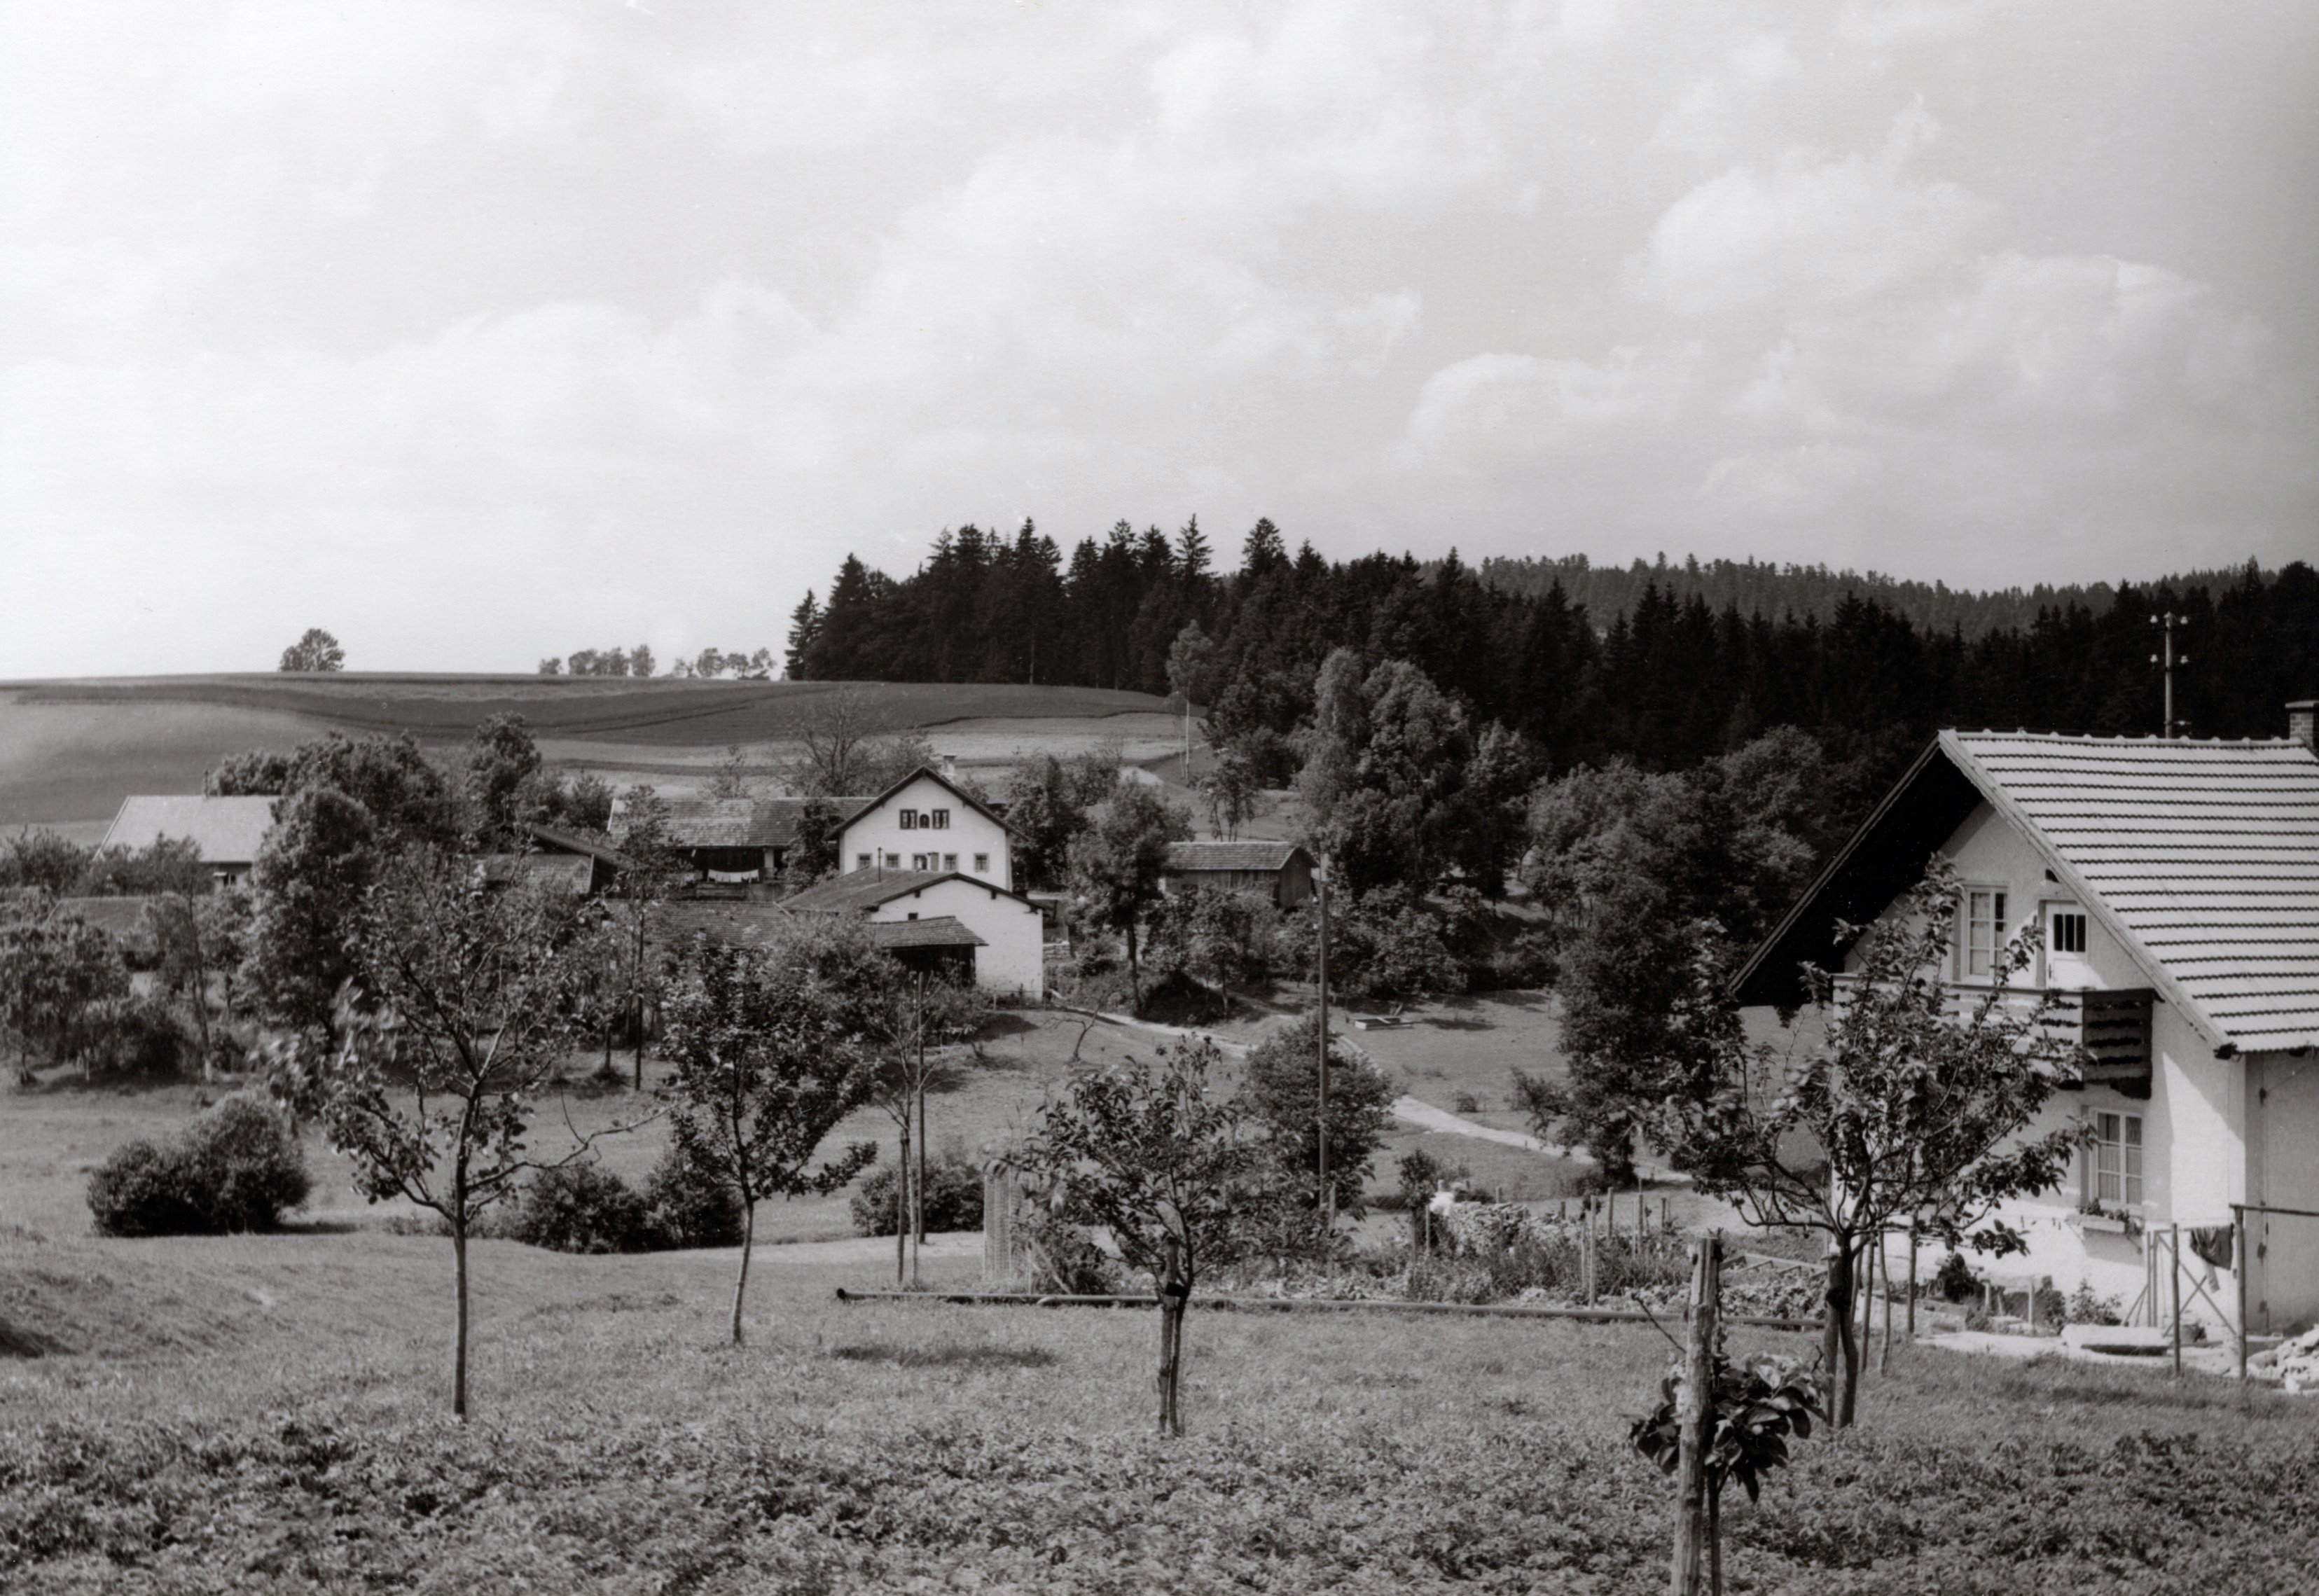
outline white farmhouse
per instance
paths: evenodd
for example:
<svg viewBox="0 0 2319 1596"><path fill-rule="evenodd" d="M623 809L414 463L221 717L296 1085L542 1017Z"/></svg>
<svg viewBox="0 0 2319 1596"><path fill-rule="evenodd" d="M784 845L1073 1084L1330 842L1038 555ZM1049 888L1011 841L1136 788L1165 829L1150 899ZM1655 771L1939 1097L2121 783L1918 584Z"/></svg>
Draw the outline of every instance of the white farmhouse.
<svg viewBox="0 0 2319 1596"><path fill-rule="evenodd" d="M1033 1002L1043 996L1043 937L1042 911L1029 900L992 882L947 870L891 870L878 868L831 877L784 901L787 911L850 915L868 921L873 937L907 967L970 971L977 987L1000 997Z"/></svg>
<svg viewBox="0 0 2319 1596"><path fill-rule="evenodd" d="M2159 1323L2170 1296L2165 1240L2181 1227L2184 1315L2217 1326L2260 1332L2309 1324L2319 1313L2319 773L2309 702L2292 706L2287 740L2213 742L1951 731L1941 734L1743 969L1737 987L1742 1003L1793 1005L1803 962L1841 971L1854 956L1836 929L1882 915L1938 852L1953 861L1963 884L1951 981L1963 995L1988 985L1998 951L2027 925L2043 931L2043 953L2022 984L2069 993L2069 1023L2089 1058L2080 1083L2056 1096L2032 1133L2074 1123L2090 1133L2073 1180L2007 1212L2032 1243L2029 1256L1987 1266L2001 1282L2048 1276L2066 1294L2082 1283Z"/></svg>
<svg viewBox="0 0 2319 1596"><path fill-rule="evenodd" d="M867 870L955 872L1011 892L1014 886L1007 825L994 811L963 789L949 776L921 767L855 810L843 827L839 869L848 874Z"/></svg>

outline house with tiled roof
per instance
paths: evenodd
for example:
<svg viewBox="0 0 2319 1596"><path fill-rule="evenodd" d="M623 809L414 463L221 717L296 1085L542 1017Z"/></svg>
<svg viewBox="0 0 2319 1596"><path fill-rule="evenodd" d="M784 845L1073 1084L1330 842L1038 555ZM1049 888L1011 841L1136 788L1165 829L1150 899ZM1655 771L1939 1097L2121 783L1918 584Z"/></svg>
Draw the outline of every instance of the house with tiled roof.
<svg viewBox="0 0 2319 1596"><path fill-rule="evenodd" d="M781 873L798 843L799 825L809 805L819 804L842 818L871 800L852 797L822 798L677 797L666 799L665 835L697 880L734 886L771 880ZM624 795L615 800L609 833L616 843L626 835L630 818Z"/></svg>
<svg viewBox="0 0 2319 1596"><path fill-rule="evenodd" d="M2043 945L2020 986L2056 992L2082 1068L2029 1133L2074 1124L2088 1137L2077 1171L2065 1186L2013 1204L2007 1216L2030 1240L2029 1256L1987 1266L2005 1281L2048 1277L2065 1294L2084 1284L2152 1324L2166 1318L2172 1295L2168 1246L2176 1226L2184 1237L2184 1317L2259 1332L2298 1327L2319 1318L2319 753L2314 753L2312 703L2292 705L2287 739L2233 742L1943 731L1741 969L1739 1001L1791 1007L1803 998L1802 965L1845 973L1855 949L1844 929L1879 919L1938 854L1952 861L1962 881L1952 965L1942 976L1963 995L1986 987L2009 940L2034 927Z"/></svg>
<svg viewBox="0 0 2319 1596"><path fill-rule="evenodd" d="M1313 889L1313 860L1306 850L1293 842L1272 840L1197 840L1168 843L1162 887L1198 886L1230 892L1259 892L1282 909L1292 908L1312 897Z"/></svg>
<svg viewBox="0 0 2319 1596"><path fill-rule="evenodd" d="M950 964L970 970L978 987L1000 996L1029 1000L1043 996L1043 919L1040 908L1024 897L986 879L952 870L891 870L876 866L829 877L783 902L785 912L845 915L868 922L871 935L906 965Z"/></svg>
<svg viewBox="0 0 2319 1596"><path fill-rule="evenodd" d="M954 762L945 759L942 771L922 766L899 779L875 798L859 801L844 822L840 842L839 870L847 873L912 871L956 872L1012 891L1011 831L1003 816L957 780Z"/></svg>
<svg viewBox="0 0 2319 1596"><path fill-rule="evenodd" d="M100 847L142 851L163 838L194 843L201 859L221 883L240 880L248 875L273 820L274 796L137 795L125 798Z"/></svg>

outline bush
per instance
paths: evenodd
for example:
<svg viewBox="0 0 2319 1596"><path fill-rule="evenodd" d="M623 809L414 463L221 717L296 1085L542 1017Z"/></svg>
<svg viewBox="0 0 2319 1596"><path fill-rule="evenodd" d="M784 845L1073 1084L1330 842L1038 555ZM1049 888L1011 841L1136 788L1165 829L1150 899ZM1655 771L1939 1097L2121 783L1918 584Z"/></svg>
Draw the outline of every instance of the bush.
<svg viewBox="0 0 2319 1596"><path fill-rule="evenodd" d="M1931 1285L1945 1301L1954 1303L1966 1302L1979 1296L1982 1283L1961 1254L1950 1251L1932 1277Z"/></svg>
<svg viewBox="0 0 2319 1596"><path fill-rule="evenodd" d="M77 1040L80 1060L92 1075L158 1081L177 1078L193 1047L167 1004L149 996L111 1000L93 1005L82 1017Z"/></svg>
<svg viewBox="0 0 2319 1596"><path fill-rule="evenodd" d="M925 1179L925 1222L929 1232L977 1231L983 1225L983 1177L979 1168L955 1154L943 1154L928 1160ZM879 1165L865 1175L849 1205L857 1232L871 1236L892 1235L896 1232L898 1170L892 1165Z"/></svg>
<svg viewBox="0 0 2319 1596"><path fill-rule="evenodd" d="M179 1136L164 1144L140 1141L123 1145L91 1175L88 1199L96 1227L103 1233L122 1236L222 1233L276 1229L283 1213L304 1201L311 1186L302 1155L279 1111L252 1096L230 1096L196 1118Z"/></svg>
<svg viewBox="0 0 2319 1596"><path fill-rule="evenodd" d="M672 1141L647 1179L644 1192L654 1249L716 1248L739 1245L744 1219L737 1195L722 1178L688 1156L681 1143Z"/></svg>
<svg viewBox="0 0 2319 1596"><path fill-rule="evenodd" d="M616 1174L591 1159L539 1171L528 1185L509 1236L526 1244L571 1253L595 1254L643 1251L651 1242L647 1200Z"/></svg>

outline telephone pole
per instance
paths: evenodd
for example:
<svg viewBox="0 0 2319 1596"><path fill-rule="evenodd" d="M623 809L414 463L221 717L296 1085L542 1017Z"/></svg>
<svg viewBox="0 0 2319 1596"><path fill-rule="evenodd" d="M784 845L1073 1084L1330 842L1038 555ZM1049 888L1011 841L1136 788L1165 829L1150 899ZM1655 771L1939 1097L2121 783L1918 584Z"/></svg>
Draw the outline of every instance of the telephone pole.
<svg viewBox="0 0 2319 1596"><path fill-rule="evenodd" d="M2163 717L2161 735L2169 740L2180 735L2185 724L2176 717L2174 706L2174 672L2177 666L2189 664L2190 655L2177 652L2176 633L2186 630L2189 623L2188 616L2167 612L2151 618L2152 625L2161 629L2161 653L2151 655L2152 663L2161 665L2163 679Z"/></svg>
<svg viewBox="0 0 2319 1596"><path fill-rule="evenodd" d="M1318 1120L1317 1128L1319 1203L1324 1230L1333 1226L1333 1193L1329 1176L1328 1123L1329 1082L1328 1035L1328 858L1323 853L1316 870L1318 934Z"/></svg>

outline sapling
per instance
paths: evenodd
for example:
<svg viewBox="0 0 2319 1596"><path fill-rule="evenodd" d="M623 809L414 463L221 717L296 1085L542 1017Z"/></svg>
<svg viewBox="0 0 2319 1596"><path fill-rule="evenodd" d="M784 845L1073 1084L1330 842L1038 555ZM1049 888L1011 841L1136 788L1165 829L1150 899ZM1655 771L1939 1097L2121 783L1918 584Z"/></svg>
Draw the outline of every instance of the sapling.
<svg viewBox="0 0 2319 1596"><path fill-rule="evenodd" d="M753 1249L756 1204L768 1197L832 1192L853 1179L875 1156L875 1143L854 1142L817 1169L809 1167L818 1146L847 1114L868 1101L875 1078L873 1055L853 1015L853 999L817 969L817 942L861 936L853 927L809 928L797 924L770 947L737 947L699 942L687 953L664 1007L663 1050L673 1069L664 1088L675 1136L690 1159L724 1182L738 1198L743 1213L741 1252L732 1303L729 1337L735 1347L744 1344L744 1307Z"/></svg>

